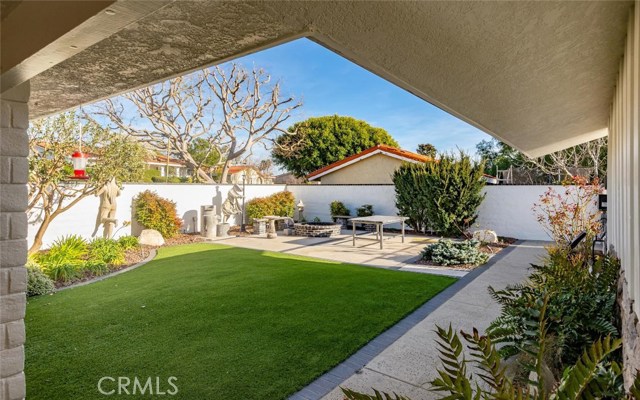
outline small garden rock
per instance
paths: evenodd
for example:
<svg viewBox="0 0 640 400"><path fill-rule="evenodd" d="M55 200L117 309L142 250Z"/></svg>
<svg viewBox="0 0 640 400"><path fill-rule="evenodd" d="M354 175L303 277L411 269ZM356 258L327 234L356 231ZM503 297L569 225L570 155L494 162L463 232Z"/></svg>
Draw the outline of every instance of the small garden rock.
<svg viewBox="0 0 640 400"><path fill-rule="evenodd" d="M483 243L497 243L498 241L498 236L496 232L491 230L477 230L473 232L473 238Z"/></svg>
<svg viewBox="0 0 640 400"><path fill-rule="evenodd" d="M161 234L156 230L150 229L146 229L141 232L139 238L139 242L141 245L156 246L160 246L164 245L165 241Z"/></svg>

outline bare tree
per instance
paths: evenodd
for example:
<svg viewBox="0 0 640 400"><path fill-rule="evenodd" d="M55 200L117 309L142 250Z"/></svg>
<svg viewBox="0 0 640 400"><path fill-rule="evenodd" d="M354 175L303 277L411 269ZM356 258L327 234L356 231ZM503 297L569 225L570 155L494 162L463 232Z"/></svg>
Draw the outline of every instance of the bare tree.
<svg viewBox="0 0 640 400"><path fill-rule="evenodd" d="M162 83L128 93L115 100L108 100L97 107L93 114L104 116L115 126L128 134L148 143L157 150L176 154L187 163L201 182L214 182L207 172L209 166L204 164L206 156L195 158L189 151L197 139L202 148L203 139L209 145L205 152L220 154L219 163L221 170L220 182L225 182L231 165L238 160L250 156L255 145L272 146L277 133L289 133L282 126L290 117L293 110L301 106L301 102L295 102L293 97L280 98L280 82L271 85L271 78L264 70L255 68L249 71L234 63L228 70L216 66L188 76L175 78ZM126 119L127 110L126 105L133 105L140 121ZM215 120L218 115L221 121Z"/></svg>
<svg viewBox="0 0 640 400"><path fill-rule="evenodd" d="M606 177L607 137L603 137L543 156L535 158L524 157L519 166L525 170L537 170L544 174L550 175L562 178L579 176L596 177L603 179Z"/></svg>

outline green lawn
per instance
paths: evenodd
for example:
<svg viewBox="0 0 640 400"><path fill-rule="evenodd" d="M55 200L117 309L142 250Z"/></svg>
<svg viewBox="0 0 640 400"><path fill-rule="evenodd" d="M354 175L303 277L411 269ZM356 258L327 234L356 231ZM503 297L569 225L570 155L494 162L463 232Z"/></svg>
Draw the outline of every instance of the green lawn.
<svg viewBox="0 0 640 400"><path fill-rule="evenodd" d="M31 399L98 399L135 396L105 396L98 393L97 384L101 376L139 378L144 382L149 377L159 377L163 392L172 388L166 383L169 376L177 377L178 395L158 397L190 399L279 399L287 397L342 360L453 282L453 278L362 267L282 254L207 244L195 244L161 249L155 260L133 271L86 286L29 300L26 318L27 336L26 357L27 397ZM105 380L104 391L117 386Z"/></svg>

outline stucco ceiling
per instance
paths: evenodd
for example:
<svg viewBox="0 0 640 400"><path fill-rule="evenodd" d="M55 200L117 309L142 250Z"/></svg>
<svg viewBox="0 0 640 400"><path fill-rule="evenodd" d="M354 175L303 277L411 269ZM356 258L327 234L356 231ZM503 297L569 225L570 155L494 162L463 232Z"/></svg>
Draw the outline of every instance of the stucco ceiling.
<svg viewBox="0 0 640 400"><path fill-rule="evenodd" d="M204 2L179 1L163 7L32 79L31 113L35 116L42 116L119 93L198 68L221 62L296 38L307 36L424 99L532 155L538 155L606 134L610 106L623 49L631 1L573 2Z"/></svg>

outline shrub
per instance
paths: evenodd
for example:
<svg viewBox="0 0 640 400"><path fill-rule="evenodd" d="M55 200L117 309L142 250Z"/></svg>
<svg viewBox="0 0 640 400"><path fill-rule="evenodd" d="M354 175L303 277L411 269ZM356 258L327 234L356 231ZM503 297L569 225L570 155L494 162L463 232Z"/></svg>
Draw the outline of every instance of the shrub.
<svg viewBox="0 0 640 400"><path fill-rule="evenodd" d="M31 296L42 295L47 294L53 292L54 288L54 284L52 280L44 273L39 265L33 260L29 260L26 265L28 277L27 286L27 296Z"/></svg>
<svg viewBox="0 0 640 400"><path fill-rule="evenodd" d="M246 212L249 219L249 223L252 223L252 219L261 218L267 215L286 216L293 217L295 209L295 199L292 193L288 191L281 191L273 194L267 197L259 198L255 198L246 203Z"/></svg>
<svg viewBox="0 0 640 400"><path fill-rule="evenodd" d="M597 339L608 335L619 336L617 328L618 320L616 309L617 282L620 265L617 259L609 257L602 257L590 268L586 268L581 264L567 258L561 253L551 255L548 261L543 266L533 266L534 271L530 276L527 284L511 286L499 291L490 288L491 295L502 307L502 315L489 326L488 333L494 341L505 344L500 351L503 356L508 357L520 352L517 343L522 341L531 323L537 317L531 311L534 304L548 296L548 320L546 328L555 341L551 357L555 375L560 375L567 365L575 363L588 345Z"/></svg>
<svg viewBox="0 0 640 400"><path fill-rule="evenodd" d="M88 260L85 264L84 269L85 267L85 270L89 271L94 275L98 276L103 275L109 272L110 268L108 264L100 260L95 259L97 260Z"/></svg>
<svg viewBox="0 0 640 400"><path fill-rule="evenodd" d="M419 164L405 164L395 171L393 177L396 194L396 205L400 215L409 217L409 225L418 231L423 231L428 227L443 235L450 236L458 236L465 233L468 227L472 225L477 218L477 209L485 197L481 192L484 185L483 174L484 166L483 162L476 163L467 155L462 152L457 156L444 154L439 157L438 161Z"/></svg>
<svg viewBox="0 0 640 400"><path fill-rule="evenodd" d="M168 177L155 176L151 178L153 182L158 183L183 183L188 181L188 178L182 178L174 176Z"/></svg>
<svg viewBox="0 0 640 400"><path fill-rule="evenodd" d="M143 173L143 182L153 182L153 178L155 177L159 177L160 175L160 171L155 169L145 169Z"/></svg>
<svg viewBox="0 0 640 400"><path fill-rule="evenodd" d="M129 250L139 247L139 242L138 238L134 236L127 235L125 236L121 236L117 241L121 248L126 251Z"/></svg>
<svg viewBox="0 0 640 400"><path fill-rule="evenodd" d="M144 227L148 229L156 229L165 238L171 238L177 234L182 225L182 220L177 216L176 203L161 197L153 191L147 190L137 195L133 200L133 206L136 220Z"/></svg>
<svg viewBox="0 0 640 400"><path fill-rule="evenodd" d="M457 242L447 239L442 239L437 242L426 247L421 254L423 259L428 260L440 265L457 265L464 264L481 265L488 261L488 255L479 251L479 241L473 239Z"/></svg>
<svg viewBox="0 0 640 400"><path fill-rule="evenodd" d="M330 212L331 216L350 216L350 210L340 201L334 201L330 203Z"/></svg>
<svg viewBox="0 0 640 400"><path fill-rule="evenodd" d="M80 276L84 265L84 260L87 254L88 248L86 241L78 235L72 235L56 240L47 252L38 254L34 260L41 265L43 270L49 277L55 281L69 282Z"/></svg>
<svg viewBox="0 0 640 400"><path fill-rule="evenodd" d="M365 204L360 207L356 209L357 216L360 217L365 217L374 215L373 206L369 204Z"/></svg>
<svg viewBox="0 0 640 400"><path fill-rule="evenodd" d="M88 264L102 264L115 266L123 264L125 260L125 251L118 241L112 239L100 238L96 238L89 244L88 259Z"/></svg>
<svg viewBox="0 0 640 400"><path fill-rule="evenodd" d="M604 191L597 178L590 182L587 178L577 176L568 181L564 191L559 193L553 188L548 189L533 206L536 218L561 250L568 252L572 240L580 233L584 231L587 235L584 244L583 251L590 251L594 239L602 230L600 217L601 213L597 208L598 195Z"/></svg>

